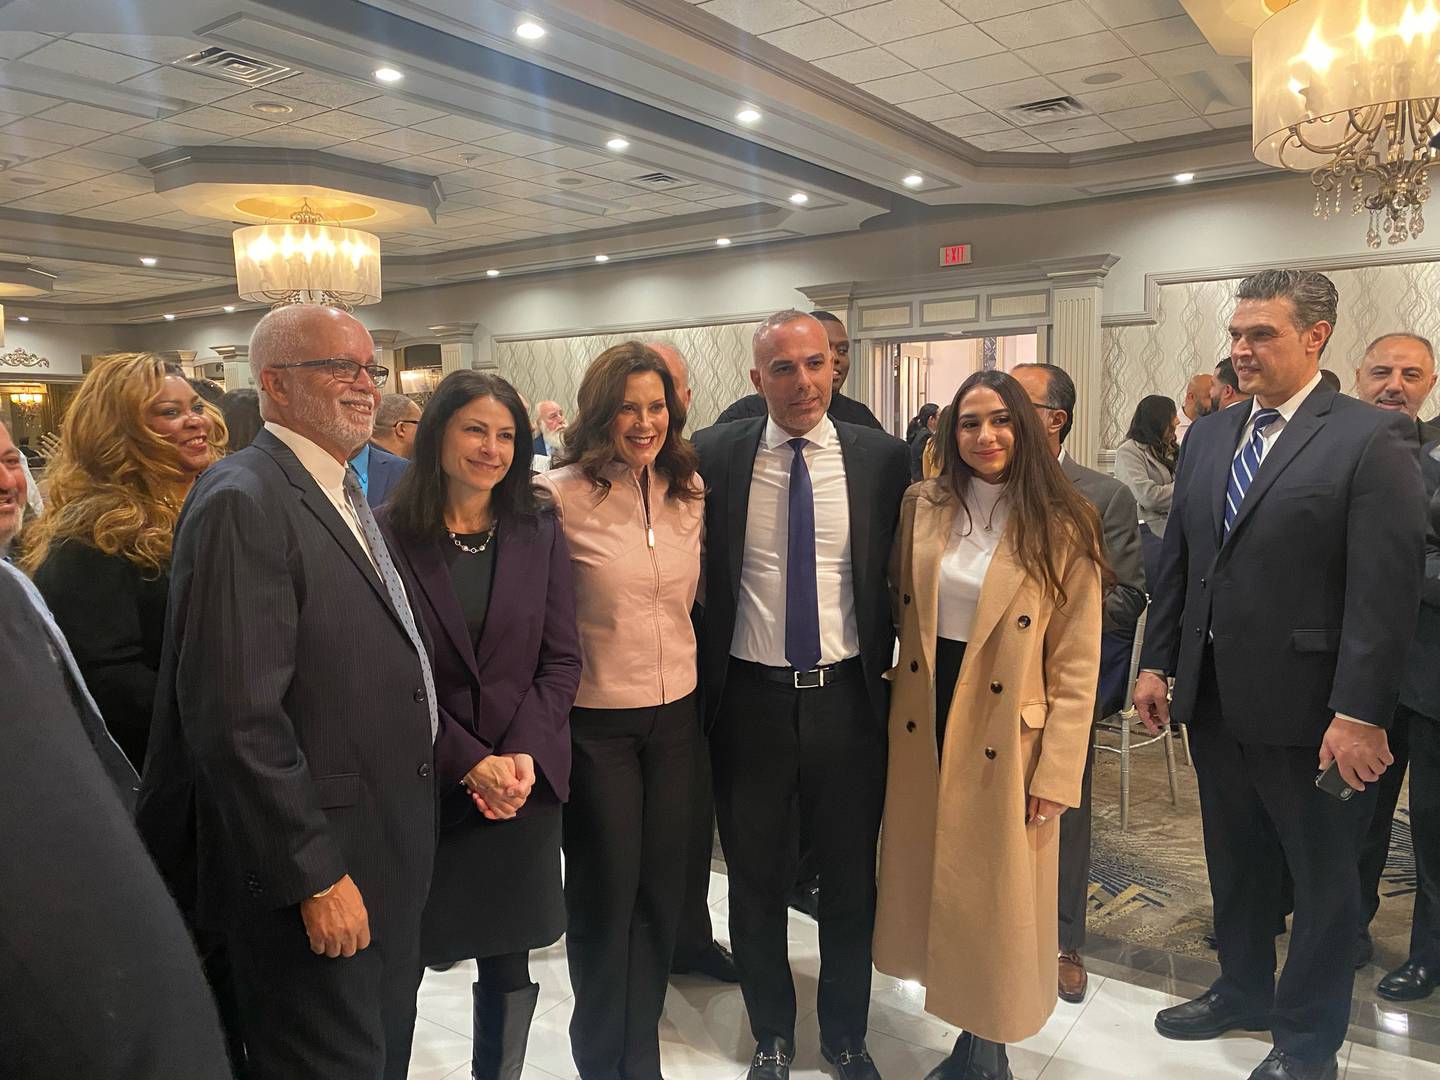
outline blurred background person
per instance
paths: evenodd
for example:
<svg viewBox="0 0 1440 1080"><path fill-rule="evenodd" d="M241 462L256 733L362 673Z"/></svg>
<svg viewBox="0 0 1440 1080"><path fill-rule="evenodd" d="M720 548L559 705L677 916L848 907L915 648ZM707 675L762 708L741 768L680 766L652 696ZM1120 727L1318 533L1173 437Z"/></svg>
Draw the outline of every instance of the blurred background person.
<svg viewBox="0 0 1440 1080"><path fill-rule="evenodd" d="M912 482L917 482L924 478L923 465L925 455L934 435L938 421L939 405L935 403L926 403L912 420L907 431L907 442L909 450L910 474Z"/></svg>
<svg viewBox="0 0 1440 1080"><path fill-rule="evenodd" d="M196 393L206 402L218 410L225 391L221 385L213 380L202 378L188 378L187 380Z"/></svg>
<svg viewBox="0 0 1440 1080"><path fill-rule="evenodd" d="M551 459L558 458L565 445L566 419L563 408L558 402L546 400L540 402L535 410L536 426L534 441L534 455Z"/></svg>
<svg viewBox="0 0 1440 1080"><path fill-rule="evenodd" d="M1197 373L1187 382L1181 405L1177 431L1177 444L1184 440L1191 424L1200 417L1209 414L1212 410L1212 391L1214 379L1213 375L1206 373Z"/></svg>
<svg viewBox="0 0 1440 1080"><path fill-rule="evenodd" d="M579 387L577 419L568 431L560 469L543 474L541 484L553 497L571 553L582 661L581 683L571 717L572 751L571 796L564 815L568 962L576 998L569 1034L581 1080L660 1080L659 1026L685 889L685 858L699 730L696 699L696 640L690 617L699 582L704 493L693 450L683 436L686 413L662 358L635 341L605 350L589 367Z"/></svg>
<svg viewBox="0 0 1440 1080"><path fill-rule="evenodd" d="M1355 396L1381 408L1406 414L1415 422L1419 445L1424 447L1440 438L1440 426L1420 420L1421 410L1437 382L1436 362L1431 342L1423 336L1406 333L1390 333L1377 338L1368 345L1355 374Z"/></svg>
<svg viewBox="0 0 1440 1080"><path fill-rule="evenodd" d="M413 464L379 517L389 545L420 589L415 604L428 629L438 704L457 722L444 728L436 752L441 828L421 935L421 964L446 965L472 958L479 962L473 990L472 1080L516 1080L523 1068L529 1028L541 988L530 979L528 951L552 945L564 933L566 920L561 877L562 804L568 796L571 746L568 714L581 678L570 554L554 512L538 500L531 476L532 439L526 411L513 387L497 375L462 369L445 377L429 401L414 441Z"/></svg>
<svg viewBox="0 0 1440 1080"><path fill-rule="evenodd" d="M22 567L31 574L64 633L112 734L138 771L143 767L163 643L171 551L178 514L195 479L224 453L226 431L217 409L201 398L178 367L148 353L111 355L97 364L83 382L63 421L60 453L48 466L49 508L28 537Z"/></svg>
<svg viewBox="0 0 1440 1080"><path fill-rule="evenodd" d="M1241 391L1233 362L1227 354L1216 364L1214 381L1212 385L1212 412L1227 408L1240 401L1248 401L1249 397Z"/></svg>
<svg viewBox="0 0 1440 1080"><path fill-rule="evenodd" d="M1102 577L1107 571L1099 519L1050 451L1036 410L1021 385L1004 372L982 371L967 378L955 395L954 439L942 447L942 476L906 492L892 562L893 608L900 622L899 656L890 713L890 744L875 951L878 970L926 986L925 1009L963 1031L950 1056L926 1080L1009 1080L1006 1044L1026 1039L1042 1028L1057 1003L1059 818L1067 808L1079 806L1101 657Z"/></svg>
<svg viewBox="0 0 1440 1080"><path fill-rule="evenodd" d="M399 393L390 393L382 396L380 404L376 411L375 426L370 442L372 447L377 447L394 456L408 460L413 456L417 430L423 411L420 405L407 395Z"/></svg>
<svg viewBox="0 0 1440 1080"><path fill-rule="evenodd" d="M403 394L389 394L382 397L375 414L375 427L371 437L356 452L348 464L358 478L369 506L377 508L384 505L395 485L407 470L415 432L422 412L416 403ZM389 447L395 447L405 453L394 452Z"/></svg>
<svg viewBox="0 0 1440 1080"><path fill-rule="evenodd" d="M243 388L228 392L222 397L219 407L223 417L228 435L226 448L228 453L234 453L250 444L264 425L260 413L258 391L252 388Z"/></svg>
<svg viewBox="0 0 1440 1080"><path fill-rule="evenodd" d="M1178 415L1174 401L1161 395L1149 395L1141 400L1135 410L1126 438L1116 450L1114 476L1132 490L1140 513L1142 553L1147 584L1152 590L1158 574L1159 555L1172 501L1178 449L1176 437Z"/></svg>

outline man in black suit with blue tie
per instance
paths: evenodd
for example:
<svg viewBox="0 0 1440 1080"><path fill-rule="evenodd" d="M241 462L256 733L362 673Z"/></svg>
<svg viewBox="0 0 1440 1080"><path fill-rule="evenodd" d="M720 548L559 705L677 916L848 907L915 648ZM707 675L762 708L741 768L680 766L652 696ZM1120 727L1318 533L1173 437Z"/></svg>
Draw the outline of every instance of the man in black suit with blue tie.
<svg viewBox="0 0 1440 1080"><path fill-rule="evenodd" d="M1359 919L1358 850L1375 805L1375 783L1392 761L1385 730L1394 713L1409 639L1414 629L1423 568L1424 504L1412 422L1321 386L1318 361L1335 325L1338 296L1329 278L1315 272L1272 270L1242 280L1230 324L1231 352L1242 391L1255 399L1196 421L1183 449L1133 700L1152 731L1174 718L1190 723L1222 975L1204 996L1158 1013L1155 1027L1168 1038L1209 1039L1233 1029L1272 1030L1275 1048L1251 1074L1252 1080L1333 1080L1349 1020ZM1275 923L1287 864L1294 877L1294 922L1287 962L1276 983ZM1332 763L1354 795L1342 800L1317 788L1316 777ZM1166 676L1174 677L1174 702L1167 701Z"/></svg>

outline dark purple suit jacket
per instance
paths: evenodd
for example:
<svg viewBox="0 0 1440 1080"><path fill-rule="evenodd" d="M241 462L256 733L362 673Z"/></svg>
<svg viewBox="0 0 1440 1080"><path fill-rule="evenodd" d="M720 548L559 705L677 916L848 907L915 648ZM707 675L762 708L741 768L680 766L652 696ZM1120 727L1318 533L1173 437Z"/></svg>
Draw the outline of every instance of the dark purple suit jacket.
<svg viewBox="0 0 1440 1080"><path fill-rule="evenodd" d="M552 511L543 511L534 522L502 526L489 609L478 647L472 647L461 606L452 586L442 536L417 539L395 533L382 511L380 522L390 548L419 585L421 595L411 599L427 625L439 708L455 723L442 724L435 748L437 788L443 793L461 781L470 768L491 753L528 753L534 758L538 771L561 802L568 798L571 755L569 713L579 685L581 660L575 620L573 578L568 547Z"/></svg>

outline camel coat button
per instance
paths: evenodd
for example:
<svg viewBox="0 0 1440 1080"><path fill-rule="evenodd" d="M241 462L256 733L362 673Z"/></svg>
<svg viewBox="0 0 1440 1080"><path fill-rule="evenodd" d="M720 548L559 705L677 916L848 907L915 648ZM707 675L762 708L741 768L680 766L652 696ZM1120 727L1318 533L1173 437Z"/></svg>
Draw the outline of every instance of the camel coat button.
<svg viewBox="0 0 1440 1080"><path fill-rule="evenodd" d="M984 752L987 759L992 760L996 759L997 753L993 747L986 747Z"/></svg>

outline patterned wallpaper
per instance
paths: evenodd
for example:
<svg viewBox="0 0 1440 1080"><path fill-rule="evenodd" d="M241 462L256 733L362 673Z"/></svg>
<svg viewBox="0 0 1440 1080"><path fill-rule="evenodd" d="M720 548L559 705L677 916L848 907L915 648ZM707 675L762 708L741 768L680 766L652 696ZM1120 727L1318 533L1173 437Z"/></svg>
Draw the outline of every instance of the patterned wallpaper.
<svg viewBox="0 0 1440 1080"><path fill-rule="evenodd" d="M496 342L493 354L500 373L532 404L547 399L560 401L570 415L574 410L578 386L590 362L607 348L625 341L654 337L672 342L688 360L693 397L686 431L692 433L712 423L722 410L737 398L752 392L749 376L752 336L759 322L749 322L663 329L650 333L611 334Z"/></svg>
<svg viewBox="0 0 1440 1080"><path fill-rule="evenodd" d="M1163 394L1181 400L1189 376L1210 371L1229 344L1226 330L1239 278L1163 285L1159 288L1154 324L1102 328L1102 446L1112 449L1122 441L1137 401L1147 394ZM1416 332L1440 344L1440 262L1386 265L1328 272L1340 293L1338 325L1321 361L1338 375L1345 392L1352 390L1354 370L1366 344L1381 334L1396 331ZM1427 420L1440 413L1440 396L1437 392L1420 415Z"/></svg>

